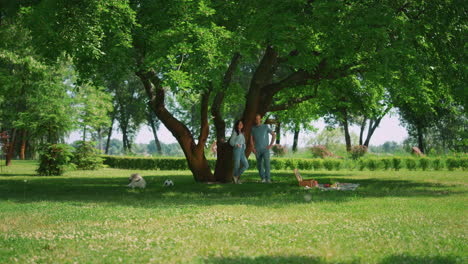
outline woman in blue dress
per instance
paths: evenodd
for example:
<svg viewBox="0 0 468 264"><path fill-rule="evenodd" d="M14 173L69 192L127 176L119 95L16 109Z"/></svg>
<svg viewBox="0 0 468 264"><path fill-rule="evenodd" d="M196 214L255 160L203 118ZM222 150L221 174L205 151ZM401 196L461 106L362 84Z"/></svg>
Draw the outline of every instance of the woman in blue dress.
<svg viewBox="0 0 468 264"><path fill-rule="evenodd" d="M233 180L235 184L241 184L240 175L249 167L247 159L245 155L246 143L243 131L243 124L241 120L236 120L234 127L229 143L233 147L234 161L234 169Z"/></svg>

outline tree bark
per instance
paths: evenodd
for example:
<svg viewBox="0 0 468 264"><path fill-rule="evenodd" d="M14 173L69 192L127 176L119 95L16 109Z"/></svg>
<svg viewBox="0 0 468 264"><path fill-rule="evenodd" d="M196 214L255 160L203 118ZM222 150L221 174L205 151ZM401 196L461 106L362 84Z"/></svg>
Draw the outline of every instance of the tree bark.
<svg viewBox="0 0 468 264"><path fill-rule="evenodd" d="M221 88L216 94L213 101L211 109L211 114L213 117L216 133L217 155L217 159L214 172L214 177L216 181L225 182L231 182L234 168L233 159L233 150L226 140L226 125L221 113L221 107L227 90L231 82L232 78L241 58L240 52L234 53L230 63L223 77L223 80Z"/></svg>
<svg viewBox="0 0 468 264"><path fill-rule="evenodd" d="M124 153L127 154L131 153L131 143L129 141L127 127L125 126L121 126L122 134L123 135L122 138L123 143Z"/></svg>
<svg viewBox="0 0 468 264"><path fill-rule="evenodd" d="M202 126L200 132L198 143L196 144L192 135L188 128L181 122L174 117L165 107L165 91L159 78L154 70L150 69L151 70L135 72L138 77L139 77L143 84L149 100L149 104L157 117L164 124L177 140L183 151L190 169L194 177L195 181L202 182L215 181L215 177L212 173L204 153L204 145L206 142L209 130L207 117L209 97L209 93L205 93L202 97L201 118L201 122Z"/></svg>
<svg viewBox="0 0 468 264"><path fill-rule="evenodd" d="M297 152L298 140L300 131L300 127L298 126L296 126L294 132L294 136L292 150L293 152Z"/></svg>
<svg viewBox="0 0 468 264"><path fill-rule="evenodd" d="M110 127L109 128L107 140L106 145L105 154L107 155L109 154L110 140L112 135L114 120L115 122L115 114L112 114L111 123Z"/></svg>
<svg viewBox="0 0 468 264"><path fill-rule="evenodd" d="M83 129L83 133L82 140L84 143L86 140L86 124Z"/></svg>
<svg viewBox="0 0 468 264"><path fill-rule="evenodd" d="M27 132L24 128L22 131L22 135L21 139L22 138L20 150L20 158L21 160L25 160L25 153L27 140L26 135L27 137Z"/></svg>
<svg viewBox="0 0 468 264"><path fill-rule="evenodd" d="M10 166L11 165L14 154L15 147L16 141L16 132L17 132L16 128L14 128L12 134L10 142L9 141L6 155L6 166Z"/></svg>
<svg viewBox="0 0 468 264"><path fill-rule="evenodd" d="M381 114L380 116L373 120L370 120L369 128L364 145L367 147L369 147L370 141L376 129L379 125L384 116L390 111L391 107L387 107Z"/></svg>
<svg viewBox="0 0 468 264"><path fill-rule="evenodd" d="M363 134L366 126L367 120L367 119L368 118L364 117L360 127L359 145L363 145Z"/></svg>
<svg viewBox="0 0 468 264"><path fill-rule="evenodd" d="M351 139L349 131L349 124L348 117L346 109L342 109L343 119L343 125L345 137L346 149L349 153L351 150Z"/></svg>
<svg viewBox="0 0 468 264"><path fill-rule="evenodd" d="M276 137L276 142L274 143L279 144L280 144L281 136L280 137L281 129L281 123L279 122L276 123L275 132L277 136Z"/></svg>
<svg viewBox="0 0 468 264"><path fill-rule="evenodd" d="M380 120L369 120L369 126L368 131L365 142L364 141L364 146L368 147L370 143L370 140L375 131L378 126L380 122Z"/></svg>
<svg viewBox="0 0 468 264"><path fill-rule="evenodd" d="M149 113L148 116L148 121L152 130L155 141L156 148L158 155L162 155L162 150L161 145L159 139L157 135L156 123L151 113Z"/></svg>
<svg viewBox="0 0 468 264"><path fill-rule="evenodd" d="M422 128L418 126L417 129L418 145L418 147L422 153L425 153L424 144L424 139L423 130Z"/></svg>

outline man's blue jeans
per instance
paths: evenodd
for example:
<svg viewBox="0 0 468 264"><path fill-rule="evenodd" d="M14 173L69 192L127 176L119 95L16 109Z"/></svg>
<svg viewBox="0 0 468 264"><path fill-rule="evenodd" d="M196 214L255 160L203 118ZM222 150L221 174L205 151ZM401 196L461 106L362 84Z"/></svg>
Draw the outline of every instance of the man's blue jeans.
<svg viewBox="0 0 468 264"><path fill-rule="evenodd" d="M256 152L257 168L259 172L260 176L262 180L271 180L270 175L270 153L269 149L264 148L266 149L257 149Z"/></svg>
<svg viewBox="0 0 468 264"><path fill-rule="evenodd" d="M234 158L234 176L240 176L249 166L248 162L245 155L245 145L241 147L240 148L236 146L235 146L233 150Z"/></svg>

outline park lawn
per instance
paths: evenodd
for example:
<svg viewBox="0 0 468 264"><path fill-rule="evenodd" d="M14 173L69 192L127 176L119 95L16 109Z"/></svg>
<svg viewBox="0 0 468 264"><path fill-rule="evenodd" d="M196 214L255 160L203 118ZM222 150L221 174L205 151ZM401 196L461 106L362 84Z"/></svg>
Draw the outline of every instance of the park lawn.
<svg viewBox="0 0 468 264"><path fill-rule="evenodd" d="M466 171L330 171L302 171L304 178L314 178L323 183L338 181L360 183L358 191L350 192L308 190L299 188L290 171L273 171L274 184L260 184L255 171L247 171L242 185L225 184L215 185L195 183L189 171L138 171L149 182L146 190L133 190L126 188L128 177L133 171L107 168L96 171L72 171L63 176L47 177L35 176L36 163L29 161L14 161L14 165L0 173L0 263L265 263L468 263L467 244L468 217L466 208L468 184ZM164 179L173 179L175 187L162 187Z"/></svg>

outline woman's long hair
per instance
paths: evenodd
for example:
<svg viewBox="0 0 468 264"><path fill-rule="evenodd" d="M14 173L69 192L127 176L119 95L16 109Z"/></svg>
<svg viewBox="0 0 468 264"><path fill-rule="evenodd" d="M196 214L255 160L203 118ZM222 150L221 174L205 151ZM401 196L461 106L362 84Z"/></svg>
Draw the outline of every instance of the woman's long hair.
<svg viewBox="0 0 468 264"><path fill-rule="evenodd" d="M242 120L237 120L235 123L234 127L234 131L236 131L237 135L238 135L243 132L243 127L242 130L239 130L238 126L241 121L242 123Z"/></svg>

